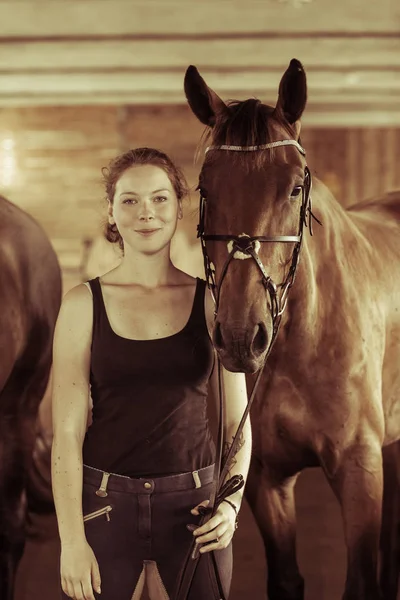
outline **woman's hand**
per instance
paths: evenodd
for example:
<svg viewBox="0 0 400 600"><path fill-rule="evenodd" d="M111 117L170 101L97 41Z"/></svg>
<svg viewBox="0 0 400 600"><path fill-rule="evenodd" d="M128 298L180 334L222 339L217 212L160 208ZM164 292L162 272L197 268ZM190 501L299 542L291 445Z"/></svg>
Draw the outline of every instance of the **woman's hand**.
<svg viewBox="0 0 400 600"><path fill-rule="evenodd" d="M196 539L196 544L207 544L199 549L200 554L216 550L221 550L227 547L231 541L235 530L236 516L235 512L231 506L227 503L222 502L218 507L214 516L206 523L192 532ZM203 502L190 511L193 515L200 515L198 508L201 506L208 507L209 500Z"/></svg>
<svg viewBox="0 0 400 600"><path fill-rule="evenodd" d="M86 540L62 547L61 554L61 583L64 593L75 600L95 600L93 590L100 594L101 581L98 564L96 558L92 549Z"/></svg>

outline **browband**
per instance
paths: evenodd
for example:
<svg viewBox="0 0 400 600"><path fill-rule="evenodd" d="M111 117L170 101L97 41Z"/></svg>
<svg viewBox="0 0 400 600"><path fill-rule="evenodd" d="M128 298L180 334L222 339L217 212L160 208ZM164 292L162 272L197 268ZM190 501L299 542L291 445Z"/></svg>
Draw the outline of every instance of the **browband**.
<svg viewBox="0 0 400 600"><path fill-rule="evenodd" d="M205 149L205 154L210 150L220 150L243 151L252 151L263 150L277 147L282 146L287 146L292 145L296 147L303 156L307 155L304 149L295 139L291 139L287 140L284 140L272 142L266 144L253 146L236 146L230 145L210 146Z"/></svg>

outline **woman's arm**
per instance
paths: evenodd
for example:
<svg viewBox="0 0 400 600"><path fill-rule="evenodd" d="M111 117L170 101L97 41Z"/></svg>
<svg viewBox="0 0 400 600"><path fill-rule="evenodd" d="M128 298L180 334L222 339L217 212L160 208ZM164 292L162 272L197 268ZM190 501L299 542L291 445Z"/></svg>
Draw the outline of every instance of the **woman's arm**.
<svg viewBox="0 0 400 600"><path fill-rule="evenodd" d="M197 543L208 544L200 549L201 553L225 548L231 541L235 528L236 514L239 510L242 500L244 487L227 498L235 506L236 510L225 501L220 504L214 516L206 524L194 531ZM245 374L229 372L221 364L221 375L225 401L225 417L223 425L224 437L224 455L226 458L248 402ZM237 447L236 453L232 456L225 481L235 475L242 475L245 483L247 476L250 462L252 443L250 417L247 417ZM214 306L210 294L207 293L205 302L207 323L210 333L213 327L214 313ZM210 390L214 398L218 399L218 369L216 364L210 382ZM198 515L197 508L193 512Z"/></svg>
<svg viewBox="0 0 400 600"><path fill-rule="evenodd" d="M80 285L69 292L64 298L56 326L53 348L53 407L52 486L61 543L61 558L60 565L61 585L64 592L70 597L78 599L94 600L93 588L100 593L101 580L97 560L86 539L82 511L82 498L83 478L82 447L87 426L89 405L89 381L93 312L92 298L86 286Z"/></svg>
<svg viewBox="0 0 400 600"><path fill-rule="evenodd" d="M246 385L245 375L242 373L237 373L229 372L221 365L222 388L224 393L225 403L225 417L223 425L224 435L224 443L222 461L223 465L231 447L240 422L246 408L248 399ZM227 475L224 482L236 475L242 475L245 483L247 476L251 457L252 441L250 417L248 417L240 434L236 452L232 456L229 463ZM227 498L235 505L238 512L241 504L244 490L244 487ZM218 398L218 371L217 366L214 370L212 378L210 382L215 398Z"/></svg>
<svg viewBox="0 0 400 600"><path fill-rule="evenodd" d="M52 404L53 421L52 478L53 492L57 515L61 545L75 544L78 539L85 539L82 512L82 445L86 430L89 401L89 363L93 314L92 299L86 286L79 286L69 292L64 298L56 326L53 347L53 381Z"/></svg>

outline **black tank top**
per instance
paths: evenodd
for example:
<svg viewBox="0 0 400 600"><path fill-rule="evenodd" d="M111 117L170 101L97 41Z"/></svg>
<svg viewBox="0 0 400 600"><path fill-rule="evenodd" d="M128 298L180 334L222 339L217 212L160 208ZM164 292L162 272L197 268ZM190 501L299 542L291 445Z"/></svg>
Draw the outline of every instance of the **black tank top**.
<svg viewBox="0 0 400 600"><path fill-rule="evenodd" d="M83 446L83 460L85 464L102 470L132 477L152 477L196 470L214 462L215 448L207 419L207 394L208 382L213 366L213 351L207 328L204 307L205 281L197 279L195 297L189 320L182 330L168 337L152 340L133 340L121 337L112 330L106 311L99 278L89 281L93 296L93 333L91 351L90 376L91 393L93 401L93 421L86 434Z"/></svg>

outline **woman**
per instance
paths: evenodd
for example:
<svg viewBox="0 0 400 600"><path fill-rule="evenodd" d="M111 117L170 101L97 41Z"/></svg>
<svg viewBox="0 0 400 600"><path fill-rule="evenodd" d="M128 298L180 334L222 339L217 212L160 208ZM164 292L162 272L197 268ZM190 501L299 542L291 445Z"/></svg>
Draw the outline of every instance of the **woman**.
<svg viewBox="0 0 400 600"><path fill-rule="evenodd" d="M166 155L154 149L142 148L128 152L114 160L104 172L108 204L107 238L123 248L123 258L118 266L101 277L72 289L64 298L54 337L54 360L52 481L61 543L61 572L62 598L93 600L101 593L102 600L135 600L140 597L146 579L152 600L169 599L194 534L202 555L191 586L189 600L211 600L220 598L213 564L217 564L224 595L228 596L231 577L231 541L243 491L237 492L220 504L214 516L204 526L198 527L200 505L206 506L213 489L214 446L209 429L206 412L207 386L215 383L214 355L208 331L213 325L213 304L202 280L193 278L174 267L170 259L170 243L182 214L182 201L187 191L183 175ZM231 441L247 401L244 375L222 371L227 401L225 439ZM250 426L247 422L241 446L229 473L247 475L251 446ZM86 429L90 393L93 400L93 418L91 426Z"/></svg>

